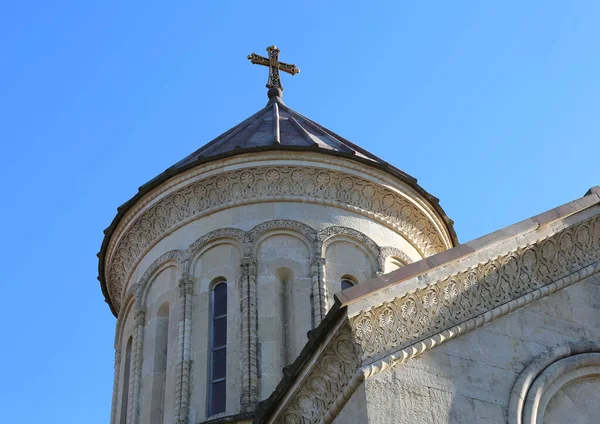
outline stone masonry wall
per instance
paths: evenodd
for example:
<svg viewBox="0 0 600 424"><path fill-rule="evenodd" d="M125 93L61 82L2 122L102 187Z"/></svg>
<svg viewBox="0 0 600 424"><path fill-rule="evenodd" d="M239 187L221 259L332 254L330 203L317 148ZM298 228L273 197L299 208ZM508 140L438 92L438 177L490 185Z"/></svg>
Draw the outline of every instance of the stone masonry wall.
<svg viewBox="0 0 600 424"><path fill-rule="evenodd" d="M364 384L369 424L436 423L477 423L502 424L507 422L508 403L511 390L520 372L536 357L550 348L582 340L600 341L600 277L592 276L587 279L488 324L476 330L431 350L403 364L367 379ZM564 422L552 420L565 415L557 411L559 403L553 400L549 405L547 422ZM585 415L571 416L570 424L587 421ZM348 411L342 411L349 416L354 406L351 401L347 406ZM588 396L586 401L590 402L593 396ZM595 384L595 394L600 387ZM335 423L346 422L340 418ZM590 415L595 410L590 406Z"/></svg>

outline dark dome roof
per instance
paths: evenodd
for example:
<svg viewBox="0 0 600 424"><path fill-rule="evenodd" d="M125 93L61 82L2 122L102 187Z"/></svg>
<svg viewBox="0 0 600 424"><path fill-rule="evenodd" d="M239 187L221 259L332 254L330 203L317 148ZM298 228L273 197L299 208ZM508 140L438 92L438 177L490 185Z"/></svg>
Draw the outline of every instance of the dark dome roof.
<svg viewBox="0 0 600 424"><path fill-rule="evenodd" d="M351 159L386 171L409 185L428 200L445 222L454 245L459 243L453 227L453 221L448 218L439 204L439 200L419 186L416 179L335 133L286 106L281 99L270 92L270 99L266 106L255 114L216 138L169 168L139 188L138 193L117 209L117 214L108 228L103 231L105 235L99 254L99 279L106 300L114 314L114 309L109 300L104 271L105 254L111 236L121 219L134 204L147 193L172 177L196 166L216 160L241 154L265 151L311 151Z"/></svg>
<svg viewBox="0 0 600 424"><path fill-rule="evenodd" d="M224 155L232 152L268 148L293 147L323 150L354 156L380 164L388 166L386 162L349 141L286 106L279 97L274 97L265 107L255 114L194 152L170 168L170 170L175 170L202 159Z"/></svg>

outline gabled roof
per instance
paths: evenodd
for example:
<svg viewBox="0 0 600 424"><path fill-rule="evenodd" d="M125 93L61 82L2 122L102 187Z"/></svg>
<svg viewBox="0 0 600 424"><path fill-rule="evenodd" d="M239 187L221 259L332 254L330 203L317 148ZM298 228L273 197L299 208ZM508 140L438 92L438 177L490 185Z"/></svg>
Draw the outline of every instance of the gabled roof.
<svg viewBox="0 0 600 424"><path fill-rule="evenodd" d="M553 224L566 219L573 215L597 208L592 216L597 217L600 203L600 186L591 187L584 196L560 206L448 250L342 291L335 293L335 303L321 323L308 333L308 341L295 361L283 369L283 377L271 395L260 403L257 417L253 420L253 424L264 424L270 421L278 412L279 407L296 384L308 375L307 369L318 366L319 346L324 345L336 329L339 322L348 319L349 309L368 298L374 299L374 305L380 305L398 294L381 293L385 290L395 287L402 290L403 283L408 283L412 280L421 279L417 284L426 285L425 276L448 265L459 262L486 250L490 252L489 256L493 257L497 255L492 248L504 242L521 239L518 243L530 244L523 241L523 235L534 234L542 229L552 228ZM412 352L422 353L425 349L433 348L443 342L473 329L475 325L465 326L463 331L454 330L433 342L425 343L424 338L406 348ZM542 295L536 297L527 292L528 301L518 300L506 301L505 306L512 302L514 308L525 306ZM501 316L500 313L492 314L488 311L471 320L479 319L479 325ZM352 394L354 389L348 389L349 385L344 387L344 403ZM556 226L553 234L558 234L569 226ZM583 279L591 274L584 272L578 272L578 278ZM554 292L545 286L545 296ZM490 258L478 258L483 263L487 263ZM405 288L407 292L416 290L413 286ZM447 275L438 275L436 279L444 279ZM446 274L452 274L451 268L447 268ZM458 316L456 322L467 318ZM512 309L505 308L503 313L508 313ZM445 331L436 330L440 335ZM569 284L576 281L573 277ZM404 357L398 353L397 358ZM575 263L576 268L582 265ZM378 367L382 370L388 367Z"/></svg>
<svg viewBox="0 0 600 424"><path fill-rule="evenodd" d="M564 219L569 216L600 204L600 186L594 186L588 190L584 196L542 213L511 225L463 244L458 245L452 248L424 259L407 265L388 274L385 274L361 284L336 293L335 297L341 306L347 306L359 300L418 276L460 260L477 252L484 250L508 240L516 238L550 223Z"/></svg>

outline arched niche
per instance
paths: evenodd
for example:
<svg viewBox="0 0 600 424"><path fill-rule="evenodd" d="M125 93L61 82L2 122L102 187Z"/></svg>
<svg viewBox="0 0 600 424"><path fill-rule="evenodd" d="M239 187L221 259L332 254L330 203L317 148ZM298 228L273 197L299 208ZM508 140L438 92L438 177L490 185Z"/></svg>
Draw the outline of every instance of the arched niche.
<svg viewBox="0 0 600 424"><path fill-rule="evenodd" d="M170 289L177 289L177 280L181 275L186 262L186 253L180 250L172 250L165 253L158 258L147 268L135 287L136 302L141 308L146 308L148 303L148 294L157 276L165 270L169 268L173 268L176 269Z"/></svg>
<svg viewBox="0 0 600 424"><path fill-rule="evenodd" d="M411 258L407 254L401 250L395 247L389 246L385 246L380 249L379 263L380 261L380 270L385 274L389 273L405 266L413 262Z"/></svg>
<svg viewBox="0 0 600 424"><path fill-rule="evenodd" d="M306 334L312 327L312 307L311 300L312 286L310 276L311 260L314 255L314 246L307 234L288 228L270 228L269 230L256 235L252 245L257 264L257 299L259 352L264 359L261 363L261 375L259 386L261 396L266 397L275 389L283 374L283 368L295 358L307 340Z"/></svg>
<svg viewBox="0 0 600 424"><path fill-rule="evenodd" d="M198 262L203 255L210 250L220 245L228 245L235 248L237 257L241 257L247 254L249 244L247 234L245 231L235 228L225 228L212 231L202 236L192 243L188 249L188 254L189 258L187 267L185 270L189 275L193 276L198 273ZM239 265L239 260L235 263L229 261L229 265L234 266ZM224 265L223 260L219 260L216 264Z"/></svg>
<svg viewBox="0 0 600 424"><path fill-rule="evenodd" d="M177 355L177 330L179 314L178 306L179 292L178 286L187 258L186 252L179 250L172 250L165 253L155 260L145 271L136 286L136 307L145 312L144 317L144 334L140 346L143 358L153 358L153 360L145 360L141 362L139 403L152 406L140 411L140 421L152 423L159 422L159 418L171 416L173 412Z"/></svg>
<svg viewBox="0 0 600 424"><path fill-rule="evenodd" d="M596 342L577 342L551 349L533 360L518 377L512 390L509 401L508 422L512 424L556 424L566 422L573 424L595 422L600 414L600 404L598 396L600 389L600 344Z"/></svg>
<svg viewBox="0 0 600 424"><path fill-rule="evenodd" d="M226 410L227 414L237 413L239 409L241 379L240 360L243 356L241 342L241 331L242 319L240 315L240 306L241 298L239 288L241 269L240 265L242 246L235 240L227 238L220 238L206 243L193 254L190 260L190 275L194 284L192 303L190 354L192 359L190 375L195 388L191 393L191 413L198 421L219 416L225 412L211 415L210 404L211 400L212 332L213 317L212 313L213 289L218 285L226 286L227 299L226 340Z"/></svg>

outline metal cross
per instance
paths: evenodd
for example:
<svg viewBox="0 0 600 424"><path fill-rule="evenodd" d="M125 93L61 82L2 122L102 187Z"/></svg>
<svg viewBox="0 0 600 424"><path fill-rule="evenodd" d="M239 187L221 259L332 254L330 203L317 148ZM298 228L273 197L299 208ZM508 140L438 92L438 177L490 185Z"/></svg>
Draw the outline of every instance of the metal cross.
<svg viewBox="0 0 600 424"><path fill-rule="evenodd" d="M294 75L300 72L300 71L295 65L282 62L279 61L279 52L281 51L274 46L267 47L268 58L252 53L248 57L252 64L257 64L269 67L269 77L266 86L268 88L272 88L274 87L283 90L280 79L279 72L280 70L287 73Z"/></svg>

